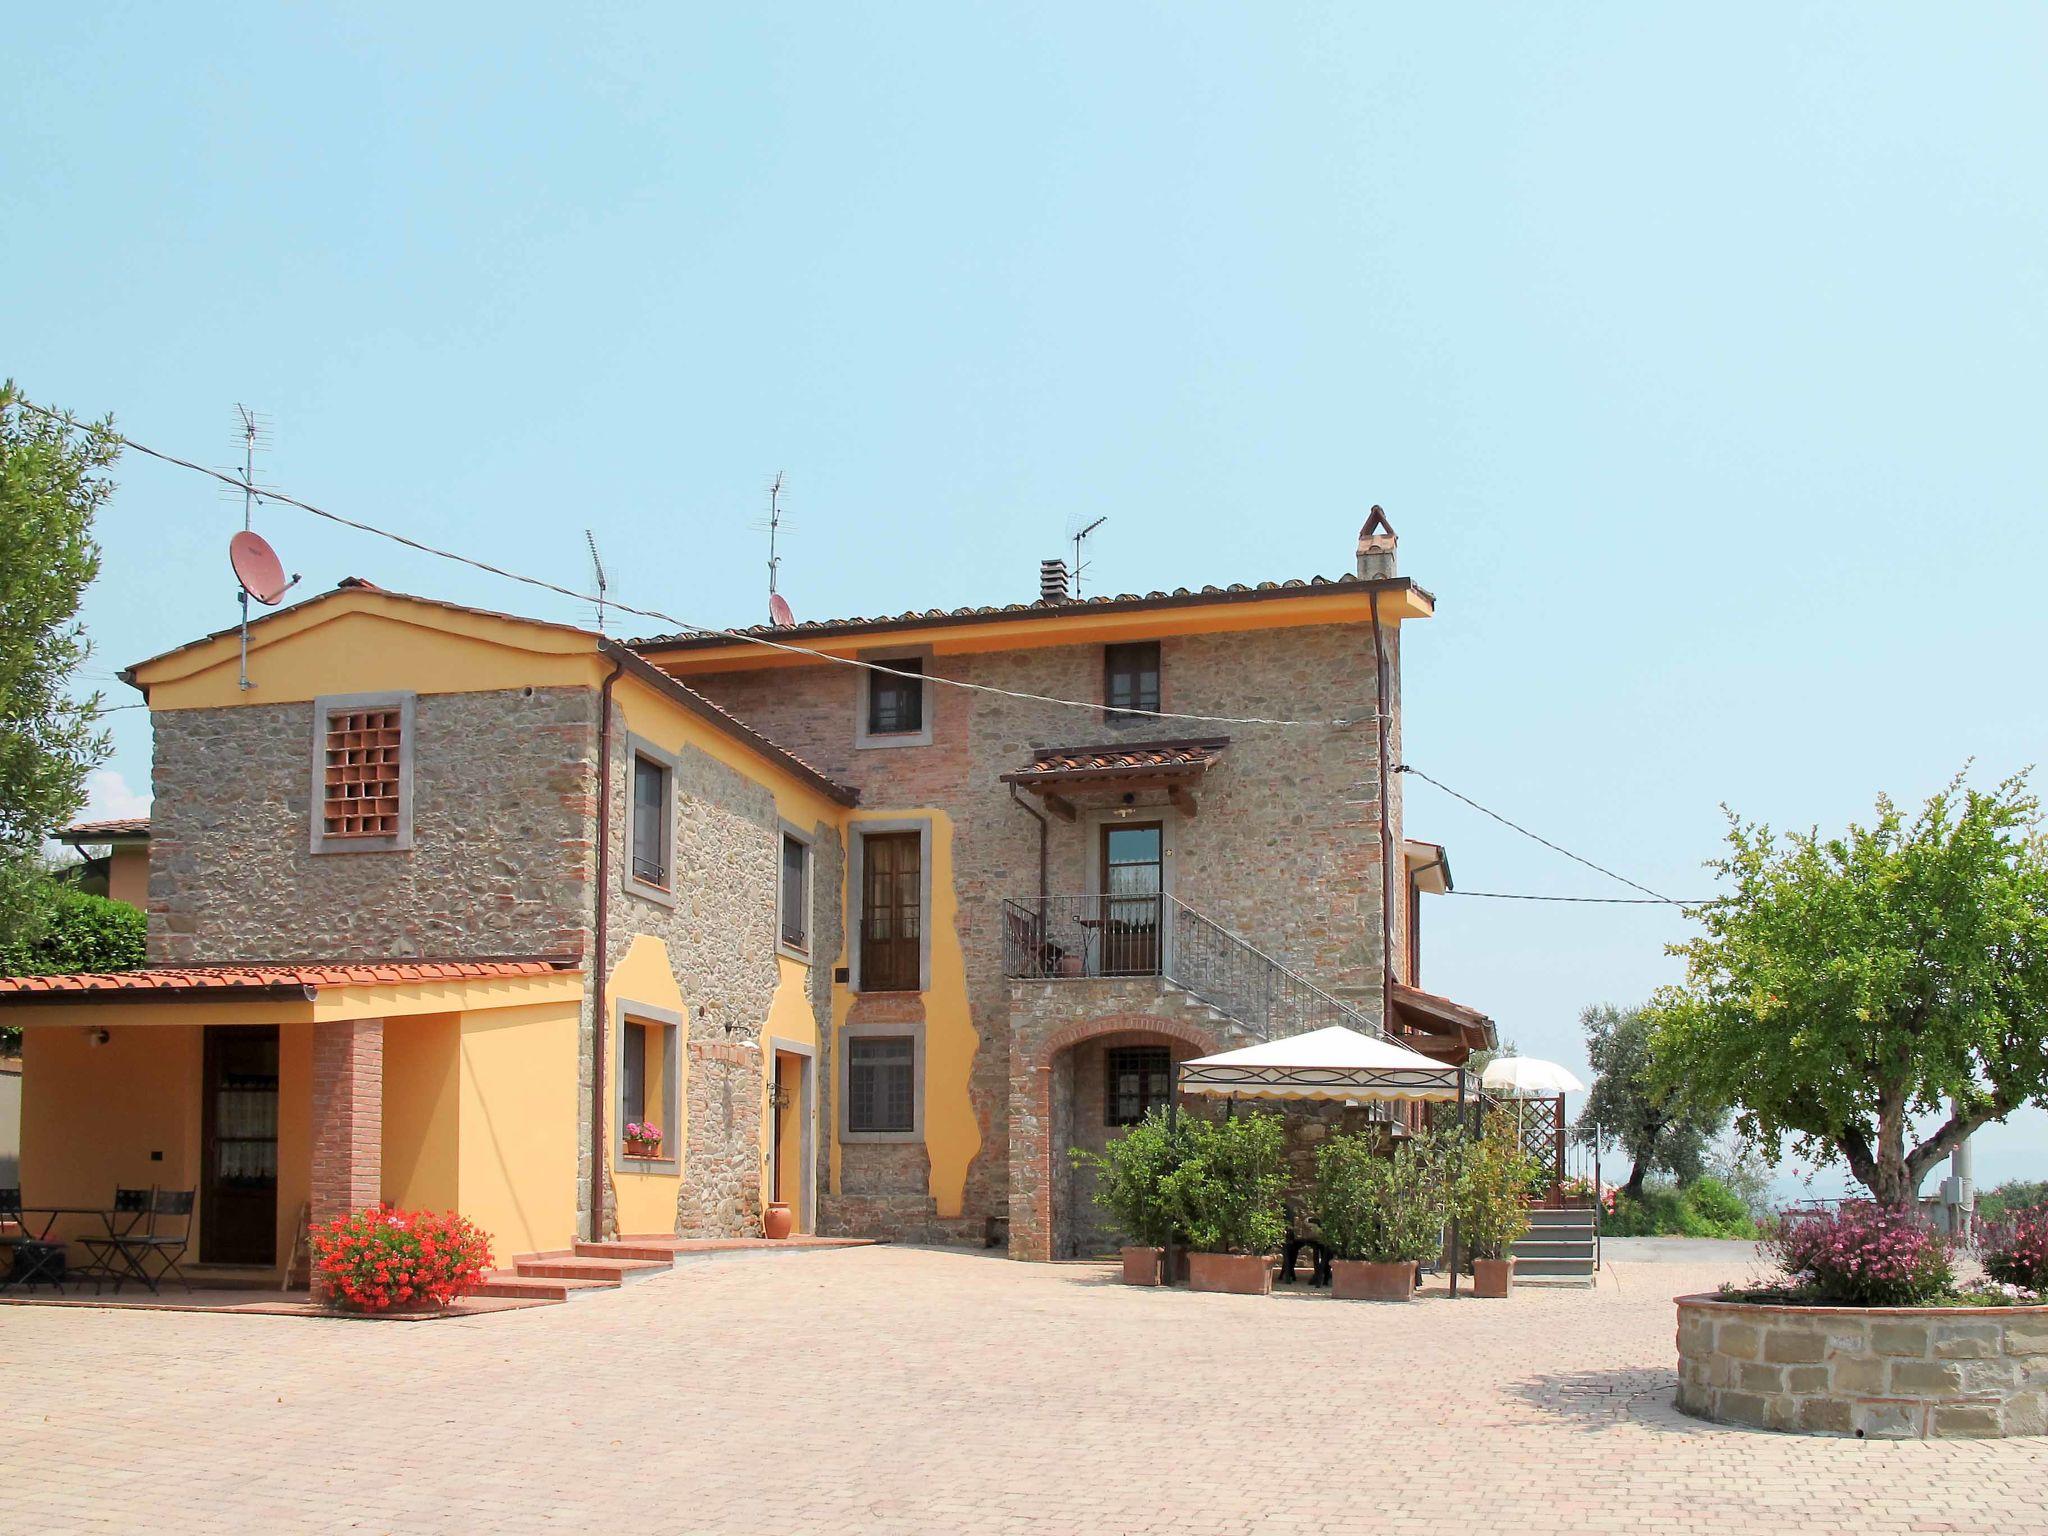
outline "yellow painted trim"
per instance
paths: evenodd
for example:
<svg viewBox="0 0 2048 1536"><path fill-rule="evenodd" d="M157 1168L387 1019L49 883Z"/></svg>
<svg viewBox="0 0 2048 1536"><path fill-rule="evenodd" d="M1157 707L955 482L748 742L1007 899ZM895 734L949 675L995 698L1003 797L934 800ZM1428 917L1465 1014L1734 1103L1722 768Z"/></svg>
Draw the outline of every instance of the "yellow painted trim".
<svg viewBox="0 0 2048 1536"><path fill-rule="evenodd" d="M1370 598L1363 590L1313 590L1298 597L1203 603L1119 612L1019 616L1014 619L948 625L940 620L927 627L815 637L794 634L787 643L829 656L850 657L877 649L925 647L940 655L1037 648L1133 639L1370 622ZM647 658L677 677L744 669L751 670L821 664L810 657L750 644L703 650L647 650ZM1418 588L1383 591L1380 606L1381 621L1392 624L1433 615L1433 602Z"/></svg>
<svg viewBox="0 0 2048 1536"><path fill-rule="evenodd" d="M389 1019L456 1012L469 1013L541 1004L580 1001L585 983L579 971L562 971L540 976L322 987L314 998L185 1000L176 1002L81 1001L76 1003L20 1005L0 1008L7 1022L30 1029L70 1026L118 1027L214 1024L275 1024L322 1021Z"/></svg>

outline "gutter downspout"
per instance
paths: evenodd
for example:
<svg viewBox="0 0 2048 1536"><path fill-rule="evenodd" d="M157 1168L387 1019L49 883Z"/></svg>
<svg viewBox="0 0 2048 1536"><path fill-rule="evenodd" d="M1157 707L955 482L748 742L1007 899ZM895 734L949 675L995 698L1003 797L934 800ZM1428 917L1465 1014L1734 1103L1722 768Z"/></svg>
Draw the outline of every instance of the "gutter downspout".
<svg viewBox="0 0 2048 1536"><path fill-rule="evenodd" d="M592 970L593 1042L589 1204L592 1242L604 1241L606 1054L608 987L609 806L610 752L614 686L624 670L624 662L614 655L612 671L605 679L600 690L600 735L597 770L596 849L596 883L593 930L595 954Z"/></svg>
<svg viewBox="0 0 2048 1536"><path fill-rule="evenodd" d="M1038 896L1039 916L1041 923L1045 920L1049 901L1049 820L1047 816L1024 800L1014 782L1009 785L1012 800L1039 822L1038 879Z"/></svg>

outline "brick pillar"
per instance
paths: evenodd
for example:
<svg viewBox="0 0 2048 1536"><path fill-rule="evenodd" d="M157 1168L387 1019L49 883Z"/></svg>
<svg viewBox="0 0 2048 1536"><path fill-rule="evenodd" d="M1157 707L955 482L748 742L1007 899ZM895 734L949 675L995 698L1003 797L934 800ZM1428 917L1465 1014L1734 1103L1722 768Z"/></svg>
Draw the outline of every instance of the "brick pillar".
<svg viewBox="0 0 2048 1536"><path fill-rule="evenodd" d="M384 1044L382 1020L317 1023L314 1027L312 1074L312 1130L310 1220L316 1226L346 1213L376 1205L380 1196Z"/></svg>

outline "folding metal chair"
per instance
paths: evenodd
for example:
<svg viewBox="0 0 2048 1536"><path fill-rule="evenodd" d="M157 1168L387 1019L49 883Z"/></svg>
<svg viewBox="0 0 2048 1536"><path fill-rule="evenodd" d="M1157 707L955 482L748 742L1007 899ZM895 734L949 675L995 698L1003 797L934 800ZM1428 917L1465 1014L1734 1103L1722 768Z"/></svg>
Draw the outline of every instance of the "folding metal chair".
<svg viewBox="0 0 2048 1536"><path fill-rule="evenodd" d="M0 1188L0 1256L6 1259L5 1269L0 1271L0 1292L19 1284L27 1287L49 1282L61 1295L66 1274L64 1245L38 1239L30 1233L21 1202L21 1190L17 1187Z"/></svg>
<svg viewBox="0 0 2048 1536"><path fill-rule="evenodd" d="M192 1284L180 1266L189 1244L197 1190L191 1189L180 1191L157 1189L152 1194L143 1231L111 1239L112 1255L119 1265L112 1277L116 1295L127 1278L138 1280L153 1294L157 1294L163 1281L174 1276L190 1291ZM159 1224L167 1218L177 1226L175 1231L161 1230Z"/></svg>
<svg viewBox="0 0 2048 1536"><path fill-rule="evenodd" d="M108 1234L101 1236L88 1236L78 1240L89 1254L88 1262L73 1272L75 1279L93 1279L96 1294L102 1280L115 1282L116 1290L128 1267L118 1255L115 1244L133 1234L148 1218L151 1202L156 1192L153 1186L137 1188L117 1187L108 1216Z"/></svg>

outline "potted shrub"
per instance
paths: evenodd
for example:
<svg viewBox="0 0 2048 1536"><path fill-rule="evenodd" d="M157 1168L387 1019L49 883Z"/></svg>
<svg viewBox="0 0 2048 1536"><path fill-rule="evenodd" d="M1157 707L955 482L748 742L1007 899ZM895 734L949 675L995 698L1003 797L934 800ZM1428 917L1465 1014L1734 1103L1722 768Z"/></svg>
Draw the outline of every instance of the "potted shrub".
<svg viewBox="0 0 2048 1536"><path fill-rule="evenodd" d="M1340 1299L1409 1300L1415 1288L1418 1263L1439 1250L1448 1201L1440 1153L1434 1141L1427 1137L1396 1147L1390 1156L1382 1153L1378 1135L1362 1134L1333 1136L1318 1149L1312 1207L1322 1237L1336 1255L1331 1264L1332 1295Z"/></svg>
<svg viewBox="0 0 2048 1536"><path fill-rule="evenodd" d="M635 1121L627 1124L624 1130L624 1139L627 1156L639 1158L653 1158L658 1156L663 1135L662 1129L657 1125Z"/></svg>
<svg viewBox="0 0 2048 1536"><path fill-rule="evenodd" d="M1189 1120L1187 1157L1161 1180L1161 1190L1178 1230L1185 1233L1190 1246L1189 1283L1194 1290L1247 1294L1270 1294L1274 1267L1273 1252L1286 1237L1282 1195L1286 1177L1281 1123L1276 1116L1254 1113L1217 1121Z"/></svg>
<svg viewBox="0 0 2048 1536"><path fill-rule="evenodd" d="M1460 1247L1470 1256L1474 1295L1483 1298L1506 1298L1513 1279L1512 1247L1531 1227L1526 1205L1533 1182L1542 1175L1534 1160L1521 1149L1511 1128L1495 1126L1483 1138L1463 1144L1456 1157L1457 1171L1451 1183L1451 1210L1457 1221Z"/></svg>
<svg viewBox="0 0 2048 1536"><path fill-rule="evenodd" d="M1193 1121L1174 1122L1165 1107L1154 1108L1099 1153L1077 1148L1069 1151L1074 1162L1097 1172L1094 1202L1111 1215L1130 1242L1122 1248L1123 1283L1156 1286L1169 1279L1161 1271L1165 1243L1177 1237L1172 1210L1162 1190L1162 1181L1186 1159Z"/></svg>
<svg viewBox="0 0 2048 1536"><path fill-rule="evenodd" d="M316 1291L342 1310L378 1314L440 1310L476 1286L493 1261L489 1241L483 1232L458 1214L400 1210L389 1205L359 1211L314 1228L310 1233Z"/></svg>

